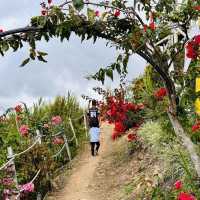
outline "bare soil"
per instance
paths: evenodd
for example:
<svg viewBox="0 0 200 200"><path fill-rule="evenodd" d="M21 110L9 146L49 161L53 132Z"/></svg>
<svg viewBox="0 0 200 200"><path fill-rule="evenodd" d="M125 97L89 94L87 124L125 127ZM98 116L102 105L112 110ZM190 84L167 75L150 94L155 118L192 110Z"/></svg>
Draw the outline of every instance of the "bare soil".
<svg viewBox="0 0 200 200"><path fill-rule="evenodd" d="M126 137L123 137L113 142L111 139L112 126L104 123L101 129L101 144L100 151L98 156L92 157L90 153L89 145L86 146L85 150L75 160L70 176L66 177L67 181L63 190L55 193L51 199L56 200L142 200L146 199L141 194L145 189L145 193L152 189L153 185L156 184L155 179L160 173L160 169L159 162L144 148L139 149L129 156L128 151Z"/></svg>

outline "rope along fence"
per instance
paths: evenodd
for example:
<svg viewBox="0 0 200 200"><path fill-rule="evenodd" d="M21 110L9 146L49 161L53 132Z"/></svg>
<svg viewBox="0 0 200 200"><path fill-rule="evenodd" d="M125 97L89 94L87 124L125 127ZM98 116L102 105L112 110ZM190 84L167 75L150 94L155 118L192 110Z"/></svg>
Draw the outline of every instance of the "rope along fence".
<svg viewBox="0 0 200 200"><path fill-rule="evenodd" d="M14 199L16 200L20 200L20 197L21 193L27 190L31 193L34 187L33 184L34 182L38 177L40 175L41 169L39 169L31 181L21 187L18 183L17 176L17 172L15 164L15 160L16 158L21 156L32 150L36 145L42 145L42 137L45 137L45 135L42 135L39 130L36 130L36 136L33 143L26 149L23 151L19 153L14 154L12 147L10 145L7 149L7 159L8 161L1 166L0 167L0 172L5 170L9 168L9 169L12 173L12 177L16 187L15 186L16 189L11 192L7 190L7 192L5 189L5 199L8 200ZM58 152L53 155L52 158L57 158L65 149L69 160L69 164L71 163L72 157L70 148L69 143L73 141L75 141L76 147L80 146L79 145L79 144L76 132L73 124L77 122L79 120L84 119L84 126L86 139L88 135L87 132L87 124L86 117L85 113L79 117L74 119L68 118L68 124L71 130L73 136L69 139L66 137L65 130L60 131L50 137L54 138L58 137L58 136L63 138L64 142L62 146ZM41 200L42 196L38 191L37 196L37 200ZM18 125L17 128L18 130Z"/></svg>

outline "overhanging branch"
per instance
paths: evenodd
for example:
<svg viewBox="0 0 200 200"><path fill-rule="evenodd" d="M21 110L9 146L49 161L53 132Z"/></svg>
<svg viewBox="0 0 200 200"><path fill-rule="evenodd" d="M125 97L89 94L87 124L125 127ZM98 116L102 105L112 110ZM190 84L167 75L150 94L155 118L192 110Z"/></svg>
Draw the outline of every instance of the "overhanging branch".
<svg viewBox="0 0 200 200"><path fill-rule="evenodd" d="M26 26L28 27L19 28L7 31L1 32L0 34L0 38L1 38L11 35L21 33L33 32L37 32L42 30L42 28L40 27Z"/></svg>

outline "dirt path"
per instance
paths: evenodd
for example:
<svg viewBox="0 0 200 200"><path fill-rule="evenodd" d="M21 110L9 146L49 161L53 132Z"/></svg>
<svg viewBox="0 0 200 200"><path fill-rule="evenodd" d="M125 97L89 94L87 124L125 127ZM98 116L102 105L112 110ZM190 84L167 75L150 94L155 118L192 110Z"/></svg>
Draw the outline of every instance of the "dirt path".
<svg viewBox="0 0 200 200"><path fill-rule="evenodd" d="M94 191L93 185L95 184L95 180L94 176L95 170L98 166L102 159L102 156L106 153L111 149L111 138L111 129L112 127L105 124L101 127L101 145L99 155L94 157L91 156L90 153L89 149L87 149L86 153L82 154L80 158L73 169L68 181L63 191L59 192L60 193L56 195L56 200L98 200L100 199L95 199L95 195L92 195Z"/></svg>

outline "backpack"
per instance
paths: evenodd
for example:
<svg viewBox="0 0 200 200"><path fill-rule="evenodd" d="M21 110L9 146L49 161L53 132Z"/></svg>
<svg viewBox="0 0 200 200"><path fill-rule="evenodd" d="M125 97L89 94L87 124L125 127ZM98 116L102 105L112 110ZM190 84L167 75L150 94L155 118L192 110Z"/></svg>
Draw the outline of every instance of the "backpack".
<svg viewBox="0 0 200 200"><path fill-rule="evenodd" d="M88 112L89 124L90 127L99 127L99 122L98 118L99 112L97 108L90 108Z"/></svg>

